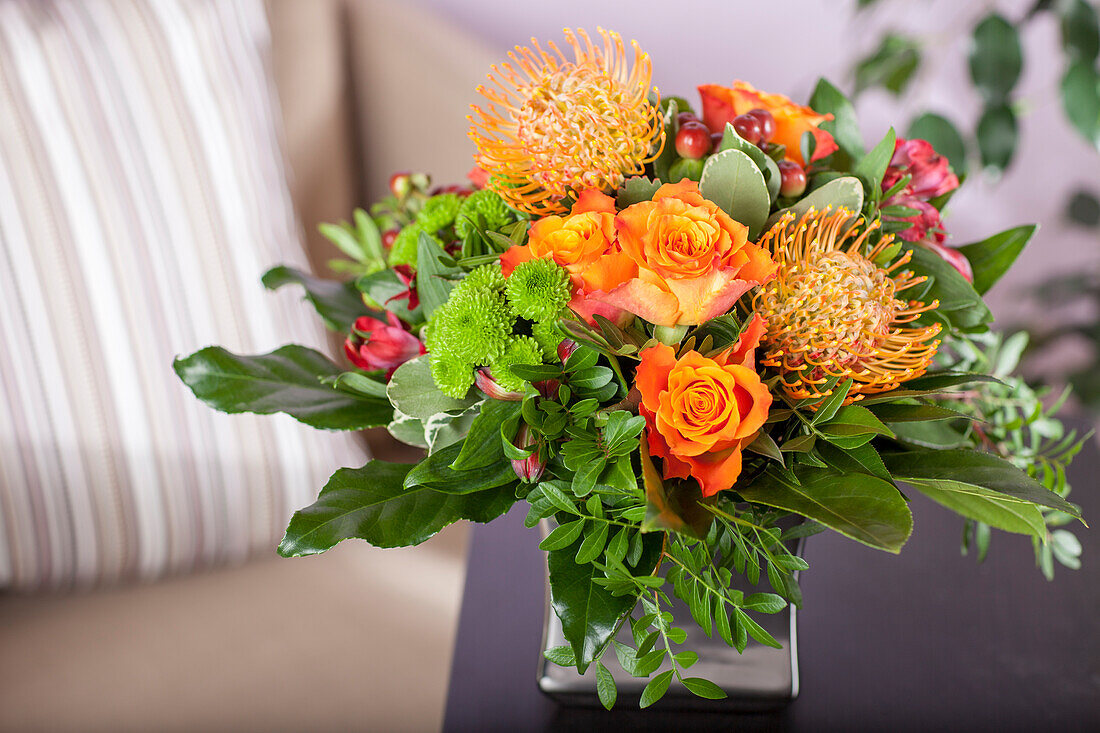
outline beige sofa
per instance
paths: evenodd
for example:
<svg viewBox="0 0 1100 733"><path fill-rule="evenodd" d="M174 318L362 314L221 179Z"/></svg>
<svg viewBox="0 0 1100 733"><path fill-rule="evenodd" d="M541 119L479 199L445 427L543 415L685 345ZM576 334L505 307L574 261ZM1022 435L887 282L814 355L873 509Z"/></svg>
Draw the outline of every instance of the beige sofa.
<svg viewBox="0 0 1100 733"><path fill-rule="evenodd" d="M464 572L466 528L459 525L416 549L384 551L349 542L325 555L294 561L262 556L240 567L69 596L0 596L0 730L208 731L225 730L431 730L440 728ZM430 170L441 181L459 180L471 164L463 117L473 89L491 59L486 51L422 11L395 2L343 0L269 0L277 82L283 108L295 203L308 235L311 259L318 273L335 250L316 234L316 223L346 217L352 208L382 194L392 169ZM402 450L384 435L370 437L376 455L394 459Z"/></svg>

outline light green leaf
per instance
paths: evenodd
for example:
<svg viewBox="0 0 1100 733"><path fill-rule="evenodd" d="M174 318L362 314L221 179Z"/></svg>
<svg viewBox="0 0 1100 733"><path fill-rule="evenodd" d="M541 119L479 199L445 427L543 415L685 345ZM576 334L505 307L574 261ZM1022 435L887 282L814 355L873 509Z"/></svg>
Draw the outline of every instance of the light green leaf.
<svg viewBox="0 0 1100 733"><path fill-rule="evenodd" d="M748 227L750 240L756 239L768 218L771 201L764 177L748 155L738 150L731 149L716 154L707 159L699 185L700 191L705 198L713 202L734 219Z"/></svg>
<svg viewBox="0 0 1100 733"><path fill-rule="evenodd" d="M793 213L797 222L811 207L820 212L830 205L834 210L843 206L857 215L862 210L864 198L864 188L859 179L851 176L843 176L827 183L811 192L797 203L790 207L777 212L769 218L767 226L771 226L781 218L787 212Z"/></svg>
<svg viewBox="0 0 1100 733"><path fill-rule="evenodd" d="M643 690L639 705L642 709L650 706L662 698L667 691L674 672L673 670L668 670L653 677Z"/></svg>
<svg viewBox="0 0 1100 733"><path fill-rule="evenodd" d="M712 681L703 678L695 677L690 678L684 678L680 681L688 690L697 696L707 699L717 700L726 698L728 694Z"/></svg>
<svg viewBox="0 0 1100 733"><path fill-rule="evenodd" d="M398 368L391 377L387 390L389 401L402 413L421 420L427 420L437 413L444 412L456 413L464 411L477 400L471 396L459 400L443 394L436 385L431 375L429 358L426 354L408 362Z"/></svg>
<svg viewBox="0 0 1100 733"><path fill-rule="evenodd" d="M617 690L614 679L609 670L601 662L597 662L597 691L599 699L604 708L608 710L612 709L615 703L617 696Z"/></svg>

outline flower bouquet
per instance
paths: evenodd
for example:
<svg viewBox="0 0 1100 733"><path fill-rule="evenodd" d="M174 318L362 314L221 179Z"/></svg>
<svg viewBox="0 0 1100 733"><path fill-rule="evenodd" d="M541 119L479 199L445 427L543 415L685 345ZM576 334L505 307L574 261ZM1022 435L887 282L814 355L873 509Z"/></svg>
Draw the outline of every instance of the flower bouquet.
<svg viewBox="0 0 1100 733"><path fill-rule="evenodd" d="M986 553L992 528L1029 535L1045 573L1055 559L1074 567L1079 546L1065 526L1081 515L1068 500L1064 469L1085 438L1063 429L1037 391L1010 374L1025 339L994 335L982 296L1010 266L1035 228L1023 226L962 247L947 247L941 213L960 181L927 142L888 135L865 151L850 102L823 79L806 107L743 83L699 86L700 107L652 88L650 58L614 33L566 32L569 50L518 47L491 74L471 117L477 164L469 185L433 189L424 174L397 174L391 180L392 195L347 223L322 228L347 257L332 267L353 277L339 284L279 266L263 276L266 287L299 284L326 324L345 336L346 365L295 344L258 356L239 356L213 346L176 361L175 370L201 400L224 412L286 413L317 429L358 430L380 426L427 455L415 466L378 460L335 472L314 503L294 514L278 552L287 557L319 553L350 537L384 548L419 544L458 519L489 522L524 501L530 528L544 521L552 606L568 644L547 651L548 660L583 671L595 664L599 700L612 707L617 687L602 659L611 648L625 672L648 681L640 695L643 708L662 697L674 679L696 696L719 699L724 690L688 670L699 659L670 610L678 597L698 625L741 653L749 643L778 644L756 619L802 602L795 574L808 566L793 550L793 540L828 529L879 550L898 553L913 530L905 485L964 517L964 544ZM771 591L745 592L734 587L742 575L755 587L765 577Z"/></svg>

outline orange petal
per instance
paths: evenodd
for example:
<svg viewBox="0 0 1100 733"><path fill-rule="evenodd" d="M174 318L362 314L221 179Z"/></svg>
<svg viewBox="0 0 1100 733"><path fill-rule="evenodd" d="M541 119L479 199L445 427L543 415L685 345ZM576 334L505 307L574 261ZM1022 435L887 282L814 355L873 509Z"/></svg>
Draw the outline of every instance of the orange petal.
<svg viewBox="0 0 1100 733"><path fill-rule="evenodd" d="M668 388L668 378L669 374L676 363L675 353L672 348L664 344L657 344L642 351L640 355L640 363L636 370L635 379L635 385L641 394L642 398L642 405L650 412L646 419L652 424L651 416L655 415L659 405L659 395Z"/></svg>
<svg viewBox="0 0 1100 733"><path fill-rule="evenodd" d="M778 268L778 264L773 260L768 250L753 243L748 243L740 250L748 257L748 262L741 267L738 273L739 278L752 281L759 284L766 282L774 275Z"/></svg>
<svg viewBox="0 0 1100 733"><path fill-rule="evenodd" d="M638 269L634 261L628 256L620 252L612 252L603 255L580 273L581 280L586 291L610 291L631 279L637 277Z"/></svg>
<svg viewBox="0 0 1100 733"><path fill-rule="evenodd" d="M587 189L581 193L571 210L572 215L587 212L616 213L615 200L611 197L597 189Z"/></svg>
<svg viewBox="0 0 1100 733"><path fill-rule="evenodd" d="M679 316L675 323L657 325L697 325L729 311L740 297L755 286L755 282L733 278L734 272L726 267L712 272L702 277L687 279L667 279L666 283L678 302Z"/></svg>
<svg viewBox="0 0 1100 733"><path fill-rule="evenodd" d="M726 124L731 122L738 114L734 105L733 91L727 87L711 84L698 86L702 104L702 120L712 133L719 133L724 131Z"/></svg>
<svg viewBox="0 0 1100 733"><path fill-rule="evenodd" d="M534 259L529 246L512 246L502 254L500 259L503 275L506 277L510 276L512 272L519 264Z"/></svg>
<svg viewBox="0 0 1100 733"><path fill-rule="evenodd" d="M661 185L653 195L652 200L657 201L666 198L674 198L695 206L702 205L705 200L701 194L698 185L695 181L688 179L684 179L677 183L668 183Z"/></svg>
<svg viewBox="0 0 1100 733"><path fill-rule="evenodd" d="M589 294L590 298L606 303L630 312L656 325L673 326L679 324L681 314L676 296L638 278L634 278L609 291L596 291Z"/></svg>
<svg viewBox="0 0 1100 733"><path fill-rule="evenodd" d="M712 452L695 458L687 459L691 469L691 476L698 480L704 497L710 497L724 490L730 489L734 484L742 471L742 453L741 448L739 444L722 451Z"/></svg>

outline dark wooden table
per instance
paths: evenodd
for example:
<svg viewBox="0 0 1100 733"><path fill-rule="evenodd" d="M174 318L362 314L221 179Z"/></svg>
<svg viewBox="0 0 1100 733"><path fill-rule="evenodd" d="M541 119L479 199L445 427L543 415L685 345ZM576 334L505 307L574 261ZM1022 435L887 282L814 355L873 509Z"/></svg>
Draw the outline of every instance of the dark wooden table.
<svg viewBox="0 0 1100 733"><path fill-rule="evenodd" d="M545 556L537 548L537 532L521 526L527 505L520 505L501 521L474 529L444 725L444 732L614 730L743 731L1100 731L1100 530L1075 530L1084 547L1084 568L1074 572L1056 564L1056 580L1049 584L1035 566L1029 539L995 531L987 562L960 556L961 519L917 494L913 497L914 535L899 556L878 552L828 532L809 539L805 556L811 568L801 576L806 607L799 613L800 697L783 711L770 714L679 713L655 708L643 712L620 705L613 711L560 707L538 691L536 673L544 611ZM1100 529L1100 456L1094 444L1086 447L1071 469L1072 500L1081 505L1093 526Z"/></svg>

